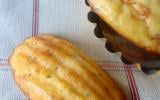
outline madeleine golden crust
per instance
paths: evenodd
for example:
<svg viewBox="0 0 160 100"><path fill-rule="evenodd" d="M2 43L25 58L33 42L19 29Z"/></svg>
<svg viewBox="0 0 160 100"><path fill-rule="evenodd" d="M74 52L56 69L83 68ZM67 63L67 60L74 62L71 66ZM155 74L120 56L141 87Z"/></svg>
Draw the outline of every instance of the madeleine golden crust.
<svg viewBox="0 0 160 100"><path fill-rule="evenodd" d="M160 41L159 37L160 33L160 9L160 0L115 0L117 1L109 0L88 0L88 2L93 11L99 16L115 30L122 36L124 37L138 46L146 50L147 51L152 52L156 54L160 55Z"/></svg>
<svg viewBox="0 0 160 100"><path fill-rule="evenodd" d="M68 100L76 100L74 99L81 100L125 100L124 95L118 86L106 73L101 70L99 65L98 65L93 61L76 48L70 43L63 39L49 35L41 35L39 36L33 37L26 39L23 43L16 47L10 59L10 63L14 72L14 76L17 83L25 94L32 100L38 100L36 99L47 100L59 100L63 99Z"/></svg>

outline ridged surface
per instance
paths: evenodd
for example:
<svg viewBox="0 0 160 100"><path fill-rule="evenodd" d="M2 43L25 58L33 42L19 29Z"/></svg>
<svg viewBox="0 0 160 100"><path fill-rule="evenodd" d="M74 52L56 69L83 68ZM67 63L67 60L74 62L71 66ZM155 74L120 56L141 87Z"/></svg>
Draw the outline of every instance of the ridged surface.
<svg viewBox="0 0 160 100"><path fill-rule="evenodd" d="M45 35L41 35L39 36L30 38L26 40L15 49L10 59L10 63L12 67L14 72L14 76L16 81L24 93L32 100L53 100L51 99L58 100L125 100L124 96L122 92L114 81L104 72L100 68L96 63L82 53L70 43L62 39L53 36Z"/></svg>
<svg viewBox="0 0 160 100"><path fill-rule="evenodd" d="M99 16L115 30L122 36L124 37L133 43L147 51L152 52L156 54L160 55L160 0L88 0L88 2L93 12L94 12Z"/></svg>

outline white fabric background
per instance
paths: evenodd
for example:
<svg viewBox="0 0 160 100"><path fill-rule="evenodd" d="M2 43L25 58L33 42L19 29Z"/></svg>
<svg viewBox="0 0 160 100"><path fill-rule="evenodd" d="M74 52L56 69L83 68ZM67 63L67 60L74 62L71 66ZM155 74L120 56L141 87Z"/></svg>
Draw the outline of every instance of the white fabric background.
<svg viewBox="0 0 160 100"><path fill-rule="evenodd" d="M62 37L68 40L73 43L84 52L98 62L104 63L111 62L117 63L121 63L120 56L119 54L113 54L104 49L105 42L95 37L93 32L95 25L91 23L87 20L87 15L89 8L85 5L84 0L39 0L39 20L38 29L39 33L50 34L54 34ZM33 7L33 0L0 0L0 63L2 59L7 59L11 53L14 47L21 42L26 38L32 34L32 29ZM158 100L160 97L160 79L159 75L155 75L149 76L145 75L143 72L137 71L133 71L133 73L138 89L140 100ZM0 100L25 100L27 99L20 90L14 81L11 71L10 66L5 66L0 65ZM108 70L107 72L117 81L125 93L128 100L130 100L131 96L129 88L127 79L124 71L114 70Z"/></svg>

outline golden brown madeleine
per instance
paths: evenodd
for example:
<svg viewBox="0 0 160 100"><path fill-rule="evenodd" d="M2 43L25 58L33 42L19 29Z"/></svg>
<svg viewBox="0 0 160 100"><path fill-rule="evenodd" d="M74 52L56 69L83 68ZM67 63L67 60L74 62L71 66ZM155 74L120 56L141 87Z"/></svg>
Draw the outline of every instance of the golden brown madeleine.
<svg viewBox="0 0 160 100"><path fill-rule="evenodd" d="M60 38L49 35L39 35L41 36L32 37L26 40L15 49L10 59L10 63L14 72L14 76L17 83L25 94L32 100L54 100L52 99L59 100L115 100L125 100L124 95L118 86L106 73L101 70L99 65L98 65L93 61L76 48L70 43Z"/></svg>
<svg viewBox="0 0 160 100"><path fill-rule="evenodd" d="M99 16L115 30L122 36L124 37L138 46L142 48L147 51L160 55L160 0L88 0L88 2L93 11Z"/></svg>

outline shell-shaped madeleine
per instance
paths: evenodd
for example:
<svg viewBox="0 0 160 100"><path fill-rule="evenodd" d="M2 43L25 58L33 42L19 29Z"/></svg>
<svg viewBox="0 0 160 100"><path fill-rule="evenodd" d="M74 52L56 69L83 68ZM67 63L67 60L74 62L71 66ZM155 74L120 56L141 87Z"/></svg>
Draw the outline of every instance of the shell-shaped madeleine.
<svg viewBox="0 0 160 100"><path fill-rule="evenodd" d="M15 79L17 83L25 94L32 100L89 100L124 100L125 98L122 92L115 82L104 72L99 68L101 67L85 55L70 43L63 39L54 36L48 35L38 35L40 36L33 37L26 39L23 43L16 47L10 59L10 63L12 67L14 74Z"/></svg>

